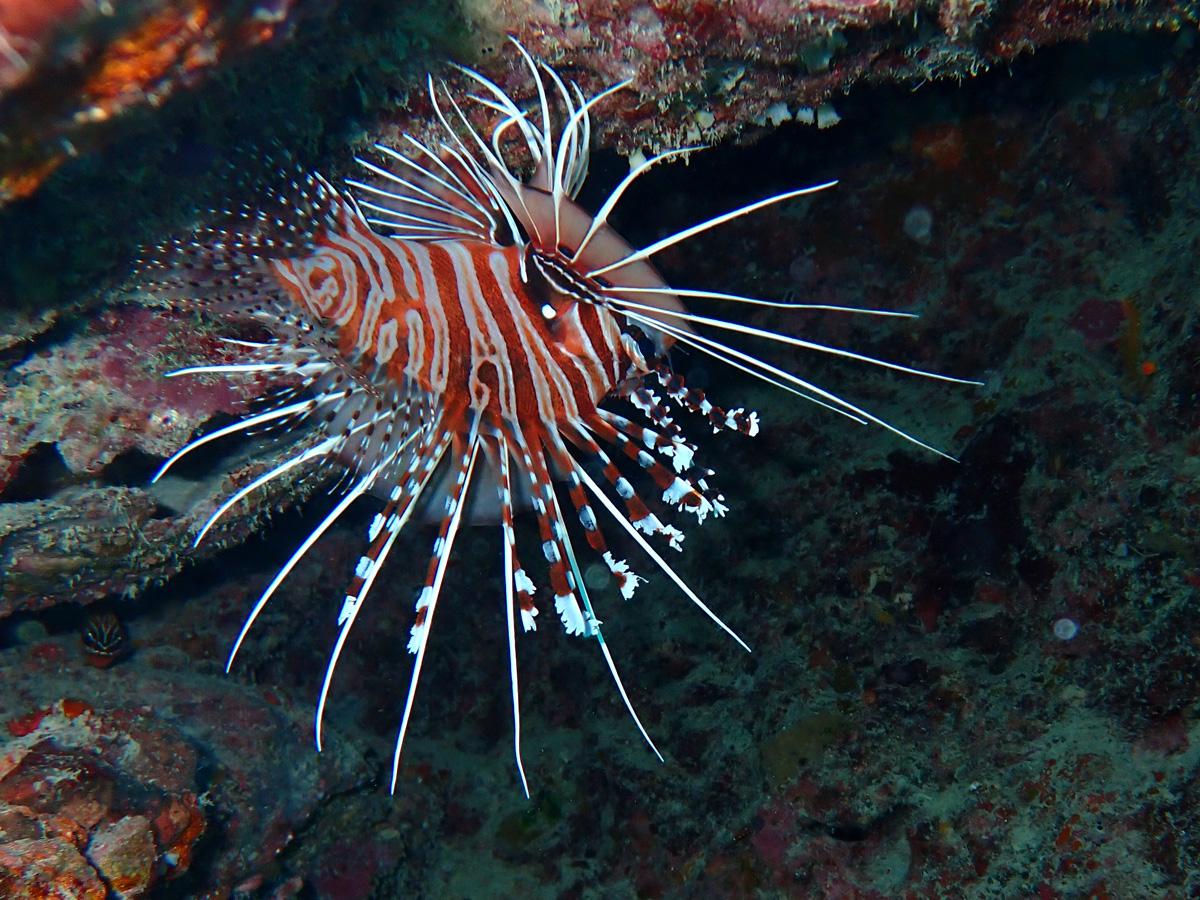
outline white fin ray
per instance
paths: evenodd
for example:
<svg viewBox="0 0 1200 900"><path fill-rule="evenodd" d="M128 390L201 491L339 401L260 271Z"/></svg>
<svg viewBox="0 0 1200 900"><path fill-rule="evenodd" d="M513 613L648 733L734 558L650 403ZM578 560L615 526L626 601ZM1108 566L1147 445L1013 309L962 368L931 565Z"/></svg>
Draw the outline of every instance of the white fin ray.
<svg viewBox="0 0 1200 900"><path fill-rule="evenodd" d="M335 507L308 536L271 581L245 620L229 654L225 669L226 673L230 671L239 650L254 623L275 592L308 551L341 516L353 502L373 487L377 478L398 459L405 449L417 437L415 433L381 460L346 493Z"/></svg>
<svg viewBox="0 0 1200 900"><path fill-rule="evenodd" d="M907 374L948 382L979 386L981 382L914 368L836 347L730 321L681 312L672 312L673 317L723 330L744 334L780 343L849 359ZM634 303L617 297L609 297L608 301L614 306L622 310L632 309L649 314L658 311L658 307Z"/></svg>
<svg viewBox="0 0 1200 900"><path fill-rule="evenodd" d="M617 261L586 273L588 277L592 278L620 268L631 263L646 259L663 250L698 234L767 206L815 193L835 186L838 182L835 180L808 187L785 192L739 208L697 224L660 240Z"/></svg>
<svg viewBox="0 0 1200 900"><path fill-rule="evenodd" d="M505 216L515 237L520 233L509 209L505 196L494 181L494 174L503 179L507 191L520 202L522 184L509 170L502 160L493 154L487 144L471 125L468 118L452 95L447 91L445 97L492 170L492 174L483 168L447 120L440 107L430 79L431 98L435 112L443 126L461 150L455 153L455 157L473 176L478 184L491 198Z"/></svg>
<svg viewBox="0 0 1200 900"><path fill-rule="evenodd" d="M661 325L657 320L651 320L654 325L671 334L681 341L709 353L720 360L723 353L759 368L816 395L831 404L866 421L878 425L911 443L948 460L956 461L954 457L924 442L856 405L818 387L807 380L719 342L700 335ZM646 317L630 313L637 320Z"/></svg>
<svg viewBox="0 0 1200 900"><path fill-rule="evenodd" d="M253 373L275 371L290 371L294 368L293 364L281 362L264 362L256 363L217 364L190 366L167 373L166 377L176 377L195 374L217 373L224 374Z"/></svg>
<svg viewBox="0 0 1200 900"><path fill-rule="evenodd" d="M310 398L302 401L242 419L229 425L202 436L186 444L164 462L151 479L152 484L158 482L175 463L196 449L211 442L232 434L250 430L262 424L291 416L301 417L316 406L316 402Z"/></svg>
<svg viewBox="0 0 1200 900"><path fill-rule="evenodd" d="M452 229L418 226L394 222L384 219L371 217L366 219L367 224L385 229L388 237L417 242L430 242L467 239L472 240L478 239L477 235Z"/></svg>
<svg viewBox="0 0 1200 900"><path fill-rule="evenodd" d="M457 492L457 500L437 562L437 566L419 638L417 652L393 757L391 785L390 790L394 795L399 773L399 763L431 630L433 620L453 544L458 532L466 505L465 501L481 444L477 435L478 421L477 417L470 436L464 476L461 486Z"/></svg>
<svg viewBox="0 0 1200 900"><path fill-rule="evenodd" d="M347 179L347 184L398 204L408 204L434 210L449 219L469 222L470 226L459 225L476 238L486 240L494 238L497 228L497 221L490 211L463 183L461 178L435 153L406 134L405 139L433 162L447 177L442 177L423 165L382 144L374 145L378 151L397 163L405 166L413 172L416 179L403 177L397 172L377 165L360 157L355 159L366 169L399 186L403 190ZM445 149L458 160L459 154L451 148ZM399 211L392 209L393 215Z"/></svg>
<svg viewBox="0 0 1200 900"><path fill-rule="evenodd" d="M789 300L770 300L720 292L692 289L648 287L629 287L621 286L620 294L640 294L663 295L730 301L750 305L792 310L838 312L873 316L916 319L920 317L915 313L891 310L884 310L828 304L818 304L800 303Z"/></svg>
<svg viewBox="0 0 1200 900"><path fill-rule="evenodd" d="M366 201L360 201L360 206L374 214L390 218L396 221L385 221L380 223L397 229L440 231L450 236L480 239L480 233L473 229L460 226L448 225L442 221L410 213L397 212L395 209ZM369 222L378 220L368 218Z"/></svg>
<svg viewBox="0 0 1200 900"><path fill-rule="evenodd" d="M317 749L322 750L322 736L323 716L337 662L358 614L398 536L411 516L422 493L429 483L432 475L450 443L450 437L443 437L436 447L418 455L413 461L410 476L420 469L415 481L404 496L395 500L387 527L388 535L362 585L354 596L347 596L339 616L339 633L328 662L319 695L314 724L315 738Z"/></svg>
<svg viewBox="0 0 1200 900"><path fill-rule="evenodd" d="M388 206L358 197L359 208L395 217L455 230L462 234L468 234L477 238L485 237L488 233L482 230L479 222L473 217L462 211L441 206L437 204L413 199L372 188L365 182L346 181L350 185L384 199L390 199L399 204L443 214L447 218L459 219L471 223L470 227L462 225L455 225L443 220L400 211L394 206Z"/></svg>
<svg viewBox="0 0 1200 900"><path fill-rule="evenodd" d="M515 537L510 521L512 513L511 496L511 480L509 464L509 447L506 439L500 437L497 459L502 502L508 505L502 521L502 534L504 561L505 601L510 680L512 691L514 738L514 754L522 788L527 799L531 796L522 759L521 742L521 728L515 622L517 601L515 594L515 555L514 551Z"/></svg>
<svg viewBox="0 0 1200 900"><path fill-rule="evenodd" d="M218 337L217 342L250 349L259 350L280 346L278 341L251 341L226 337ZM167 373L169 378L171 373Z"/></svg>
<svg viewBox="0 0 1200 900"><path fill-rule="evenodd" d="M665 151L644 161L631 170L610 194L593 219L592 223L570 259L572 263L576 263L591 240L607 223L608 217L623 194L635 180L659 162L692 152L696 148L680 148Z"/></svg>
<svg viewBox="0 0 1200 900"><path fill-rule="evenodd" d="M448 217L470 222L475 227L469 230L478 235L484 235L490 232L489 225L494 226L494 222L481 222L478 216L478 202L472 197L472 212L453 204L421 188L417 185L363 159L358 159L359 164L370 171L381 176L388 176L390 180L399 184L420 197L389 191L379 186L353 179L346 179L347 184L362 191L409 206L436 211ZM386 209L394 214L400 214L395 208L379 206L358 198L359 206L375 209Z"/></svg>
<svg viewBox="0 0 1200 900"><path fill-rule="evenodd" d="M381 144L376 145L381 151L414 168L451 192L456 194L468 203L477 203L476 199L459 174L449 167L442 157L406 133L402 138L424 155L446 175L445 179L433 174L431 170L393 149ZM444 152L452 152L454 149L443 143L441 147Z"/></svg>
<svg viewBox="0 0 1200 900"><path fill-rule="evenodd" d="M568 155L574 164L578 164L578 137L574 129L576 111L571 98L564 84L556 72L542 63L541 68L546 71L558 90L559 96L567 110L568 122L559 134L557 148L552 142L548 143L549 154L543 163L547 168L547 174L552 201L554 226L555 230L554 241L550 246L556 248L561 244L562 203L566 196L562 178L563 174L562 168ZM587 115L586 107L582 114Z"/></svg>
<svg viewBox="0 0 1200 900"><path fill-rule="evenodd" d="M498 158L504 158L501 143L505 134L514 126L518 128L532 158L536 160L540 158L541 152L538 144L539 136L529 123L527 113L516 108L507 97L505 104L488 97L470 93L469 98L484 107L498 113L505 117L492 128L491 145L493 154Z"/></svg>
<svg viewBox="0 0 1200 900"><path fill-rule="evenodd" d="M407 193L401 193L355 179L345 178L346 184L367 192L403 203L435 209L458 218L477 221L460 207L449 202L417 184L364 158L356 157L356 162L369 171L404 188ZM468 202L475 203L474 198L467 198ZM398 154L395 154L398 159L406 159Z"/></svg>
<svg viewBox="0 0 1200 900"><path fill-rule="evenodd" d="M578 590L584 605L584 613L588 629L587 634L596 638L615 684L629 713L642 736L661 763L665 761L649 735L634 707L627 693L601 630L601 622L596 615L581 572L575 557L572 544L564 529L562 541L571 570L574 574ZM556 493L551 492L558 521L564 521Z"/></svg>
<svg viewBox="0 0 1200 900"><path fill-rule="evenodd" d="M575 199L586 181L590 166L591 131L590 116L591 101L587 100L576 82L571 81L569 86L575 97L575 102L579 108L587 108L589 114L584 116L578 128L578 139L581 150L569 168L570 176L563 186L571 200ZM632 85L633 79L626 79L624 86Z"/></svg>
<svg viewBox="0 0 1200 900"><path fill-rule="evenodd" d="M565 197L574 198L571 188L578 180L577 171L581 165L586 171L588 154L586 144L581 157L578 150L573 152L576 131L589 121L590 110L595 105L609 96L627 87L632 83L632 79L626 79L597 94L572 113L564 130L571 133L573 141L560 143L555 160L553 186L556 232L559 230L562 202ZM559 247L561 235L556 233L554 247Z"/></svg>
<svg viewBox="0 0 1200 900"><path fill-rule="evenodd" d="M479 240L481 235L473 231L455 226L448 226L412 215L397 213L385 208L365 203L362 205L375 214L367 216L366 221L371 225L376 225L389 230L389 237L408 240L452 240L456 239Z"/></svg>
<svg viewBox="0 0 1200 900"><path fill-rule="evenodd" d="M544 83L540 75L538 64L519 42L514 39L513 43L524 60L530 71L537 89L542 122L541 156L535 159L535 163L543 163L547 160L553 158L553 133L551 124L550 107ZM507 97L503 92L496 89L499 95ZM484 79L487 84L492 84Z"/></svg>
<svg viewBox="0 0 1200 900"><path fill-rule="evenodd" d="M529 67L538 90L539 98L538 110L542 113L542 132L538 131L528 120L527 112L519 108L508 94L500 87L477 71L463 66L454 66L461 72L488 90L494 99L473 95L468 95L477 102L506 116L505 127L510 124L518 124L535 167L548 155L547 148L551 137L548 102L543 83L532 60L518 42L514 41ZM498 146L493 144L498 159L500 154Z"/></svg>
<svg viewBox="0 0 1200 900"><path fill-rule="evenodd" d="M292 469L313 459L329 456L341 438L332 437L324 440L313 447L290 459L260 476L233 494L213 513L194 540L193 547L198 546L212 526L231 508L238 502L259 487L281 476Z"/></svg>
<svg viewBox="0 0 1200 900"><path fill-rule="evenodd" d="M707 347L694 343L697 348L723 363L746 373L763 382L800 397L830 411L860 424L867 424L867 420L862 418L782 381L774 378L747 365L722 352L725 346L713 341L716 347ZM651 328L659 328L660 319L627 311L623 313L632 321ZM689 343L689 338L695 335L691 332L679 330L662 329L683 343Z"/></svg>
<svg viewBox="0 0 1200 900"><path fill-rule="evenodd" d="M428 148L409 135L404 135L404 139L439 166L454 183L432 172L429 168L402 154L395 149L381 143L374 144L377 150L398 162L413 169L422 177L428 179L467 204L475 204L476 200L456 174L446 166L445 162ZM411 184L405 179L401 179L393 172L391 176L405 184ZM422 189L427 195L437 197L427 190ZM444 202L444 198L436 198Z"/></svg>

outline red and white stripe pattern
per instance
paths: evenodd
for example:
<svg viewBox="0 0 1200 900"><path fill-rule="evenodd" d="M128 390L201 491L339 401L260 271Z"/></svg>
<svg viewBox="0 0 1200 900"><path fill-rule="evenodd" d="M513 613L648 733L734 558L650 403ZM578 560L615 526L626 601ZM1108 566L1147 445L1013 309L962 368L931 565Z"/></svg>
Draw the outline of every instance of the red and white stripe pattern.
<svg viewBox="0 0 1200 900"><path fill-rule="evenodd" d="M316 715L317 744L333 672L351 629L399 534L423 500L440 505L440 526L407 645L415 660L395 749L392 788L450 555L472 490L495 489L500 510L516 756L522 786L529 791L521 759L515 628L536 629L538 569L528 573L518 558L514 517L525 494L535 514L554 609L569 634L595 637L625 704L646 741L654 748L625 692L583 578L555 480L560 479L590 551L604 562L626 600L645 579L607 548L598 512L613 519L694 604L744 647L744 642L705 605L653 546L681 550L684 533L654 512L656 506L691 512L701 521L727 511L674 420L680 410L705 416L715 431L728 428L753 436L759 424L755 413L717 408L670 370L664 356L677 340L858 420L890 425L807 381L694 331L693 325L748 333L869 362L865 356L686 312L680 296L699 296L739 303L768 302L714 292L671 290L647 260L654 253L738 215L829 187L830 183L770 197L635 251L607 225L607 217L630 183L653 165L684 151L669 151L634 168L593 217L573 202L587 172L591 108L623 83L589 100L516 45L529 67L538 102L531 113L478 73L460 70L482 92L470 99L498 117L488 135L478 133L453 95L430 84L430 94L449 141L436 149L408 141L409 155L379 146L385 165L362 160L371 181L349 181L354 195L341 195L317 175L299 179L293 199L277 195L276 211L257 213L243 232L204 231L203 237L158 247L161 293L226 313L248 314L279 336L273 343L241 343L247 359L237 364L195 367L178 372L278 372L299 376L300 384L278 407L198 439L167 461L158 476L193 448L233 432L290 421L315 423L315 436L302 451L233 494L208 520L197 541L242 497L292 468L325 462L348 466L350 477L344 497L295 552L253 608L232 650L230 664L258 615L296 564L353 502L367 493L387 495L338 613L339 634L325 674ZM610 398L625 398L647 417L644 425L601 407ZM534 170L526 182L508 156L515 147ZM653 485L661 500L644 501L634 482ZM584 470L584 460L599 467L604 485ZM270 222L290 229L274 237Z"/></svg>

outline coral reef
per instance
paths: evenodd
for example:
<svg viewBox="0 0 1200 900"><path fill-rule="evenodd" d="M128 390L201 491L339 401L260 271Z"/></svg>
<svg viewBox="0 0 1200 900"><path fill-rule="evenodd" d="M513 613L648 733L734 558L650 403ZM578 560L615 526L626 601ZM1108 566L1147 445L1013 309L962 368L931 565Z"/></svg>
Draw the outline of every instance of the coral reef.
<svg viewBox="0 0 1200 900"><path fill-rule="evenodd" d="M381 789L409 664L396 646L411 624L413 593L432 535L407 533L345 653L330 699L326 753L311 751L311 705L373 507L329 534L263 614L229 679L220 670L243 617L321 509L284 516L256 542L132 599L117 599L182 567L195 529L218 500L271 464L269 443L220 447L156 488L148 477L191 434L244 410L263 386L165 381L165 371L223 353L209 326L132 305L13 314L6 329L0 533L4 622L0 706L9 756L80 719L98 727L55 769L16 766L0 782L31 813L0 811L0 888L36 896L44 884L99 898L114 873L173 897L367 897L890 898L1078 897L1183 900L1200 890L1197 597L1200 451L1200 278L1193 264L1200 226L1200 56L1195 29L1049 50L966 85L862 86L837 100L838 128L756 126L818 108L850 82L962 72L1095 27L1170 20L1170 7L945 6L907 39L941 42L943 56L886 48L891 6L820 6L851 25L789 65L803 22L746 59L751 33L723 35L722 52L746 71L704 64L705 17L729 6L665 4L584 5L526 28L507 4L476 11L489 29L511 27L533 48L575 65L583 86L632 75L638 88L605 109L607 143L625 151L741 129L756 145L723 147L653 173L621 202L613 223L637 244L775 190L838 176L834 192L739 221L659 258L669 281L691 287L921 313L899 323L780 308L737 311L747 322L986 382L973 392L772 348L757 348L957 456L957 463L930 456L686 353L675 363L717 400L757 407L764 423L758 438L703 441L731 514L690 533L679 571L755 648L745 656L656 578L630 603L599 594L607 637L640 714L669 761L660 766L637 737L594 646L545 628L520 640L526 763L535 799L524 801L513 772L496 535L466 531L456 549L396 797ZM78 636L88 619L66 602L103 599L122 617L134 651L105 669L89 665ZM184 762L126 804L90 805L101 784L142 785L145 774L109 753L129 739ZM277 507L294 505L314 485L302 481L250 499L214 544L240 542ZM175 833L162 830L165 796L205 798ZM387 140L425 115L415 94L409 119L397 112L375 131ZM598 192L628 171L622 158L597 156ZM90 774L33 803L38 787L85 763ZM168 854L192 847L189 872L168 883ZM676 100L638 105L659 73ZM511 56L485 54L488 72L505 79Z"/></svg>
<svg viewBox="0 0 1200 900"><path fill-rule="evenodd" d="M169 886L173 896L229 897L246 880L267 871L317 805L361 780L361 757L355 748L335 738L336 754L318 759L309 747L309 709L279 692L247 690L229 682L211 658L210 647L192 633L169 632L151 616L137 624L143 648L108 669L88 666L73 635L44 638L6 651L0 664L6 689L0 708L5 731L0 732L0 892L5 898L103 900L108 889L123 897L154 897ZM212 596L206 613L195 609L197 619L226 616L224 601ZM45 699L68 690L89 699Z"/></svg>
<svg viewBox="0 0 1200 900"><path fill-rule="evenodd" d="M205 821L194 786L197 757L193 749L174 731L131 709L98 713L78 700L62 700L7 723L7 741L0 746L0 883L8 897L61 897L104 898L107 888L128 899L142 896L158 881L182 876L191 864L195 844L205 832Z"/></svg>
<svg viewBox="0 0 1200 900"><path fill-rule="evenodd" d="M1190 6L1177 0L1155 0L1134 4L976 0L943 0L930 6L909 0L851 0L767 2L760 0L588 0L550 5L528 0L505 0L495 3L431 4L414 12L400 32L406 38L421 37L430 27L422 17L458 22L484 71L502 81L510 71L495 50L505 35L514 35L541 56L571 67L589 92L628 78L634 83L632 99L616 101L597 137L625 151L718 141L748 126L806 116L833 122L825 106L861 80L914 82L970 76L1056 42L1119 29L1176 28L1193 14ZM323 4L307 0L117 0L99 5L78 0L13 0L0 11L0 122L8 139L0 154L0 203L32 193L64 160L112 136L111 121L132 109L160 105L172 94L236 60L243 50L289 38L310 9L319 29L335 14L372 28L381 17L372 4L354 0ZM417 130L430 111L420 106L396 120L405 131ZM397 82L396 91L416 86Z"/></svg>
<svg viewBox="0 0 1200 900"><path fill-rule="evenodd" d="M65 600L96 600L113 593L131 594L177 570L191 543L189 536L235 484L263 470L265 460L225 447L219 462L199 479L171 477L151 487L146 483L160 462L215 417L245 413L247 397L264 388L251 377L240 394L226 379L168 379L167 373L195 359L218 361L229 357L217 334L186 319L157 310L126 308L103 312L89 321L84 331L52 343L10 369L0 392L0 560L0 616L52 606ZM258 518L305 495L312 486L292 478L282 492L267 498L250 498L242 516L221 531L213 547L243 539Z"/></svg>
<svg viewBox="0 0 1200 900"><path fill-rule="evenodd" d="M481 51L493 51L502 35L513 34L535 53L571 70L589 94L628 78L633 91L605 106L598 138L627 154L722 140L745 129L795 118L823 124L837 122L831 105L858 82L918 84L937 79L970 77L1032 51L1069 39L1087 38L1107 30L1174 29L1194 15L1185 3L1157 2L1122 5L1026 0L1010 4L984 0L940 0L932 5L905 0L682 0L583 0L549 6L522 0L463 6ZM489 75L506 85L517 72L505 66L501 53L480 62ZM418 126L404 119L401 131Z"/></svg>

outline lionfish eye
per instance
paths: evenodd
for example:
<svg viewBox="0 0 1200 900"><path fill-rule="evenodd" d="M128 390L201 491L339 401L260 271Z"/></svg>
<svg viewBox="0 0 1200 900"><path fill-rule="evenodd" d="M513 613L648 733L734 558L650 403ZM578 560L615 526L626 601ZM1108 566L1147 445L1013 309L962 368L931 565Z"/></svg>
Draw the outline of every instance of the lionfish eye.
<svg viewBox="0 0 1200 900"><path fill-rule="evenodd" d="M548 321L553 320L571 304L579 302L595 303L596 297L594 290L573 268L558 257L542 253L532 246L528 249L527 266L529 277L527 286L531 297L538 301L541 314Z"/></svg>

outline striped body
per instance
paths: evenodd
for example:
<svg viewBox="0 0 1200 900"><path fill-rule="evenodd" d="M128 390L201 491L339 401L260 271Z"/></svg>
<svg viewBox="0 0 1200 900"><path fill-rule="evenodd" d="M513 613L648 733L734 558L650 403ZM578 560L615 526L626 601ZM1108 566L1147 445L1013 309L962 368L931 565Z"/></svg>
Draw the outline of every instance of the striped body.
<svg viewBox="0 0 1200 900"><path fill-rule="evenodd" d="M90 614L81 635L81 641L86 661L97 668L107 668L128 654L130 650L128 638L124 627L116 615L107 610Z"/></svg>
<svg viewBox="0 0 1200 900"><path fill-rule="evenodd" d="M622 344L620 327L611 312L591 304L576 304L548 320L541 307L550 300L533 299L522 261L525 248L482 241L421 242L384 237L370 230L348 205L341 210L342 231L322 234L312 257L274 262L278 277L297 303L338 333L338 349L345 358L361 360L358 366L379 365L397 382L406 378L446 399L454 411L447 424L465 434L470 428L470 413L483 416L482 430L495 434L520 422L541 422L554 429L592 416L600 401L626 379L646 374L645 361L633 359Z"/></svg>

